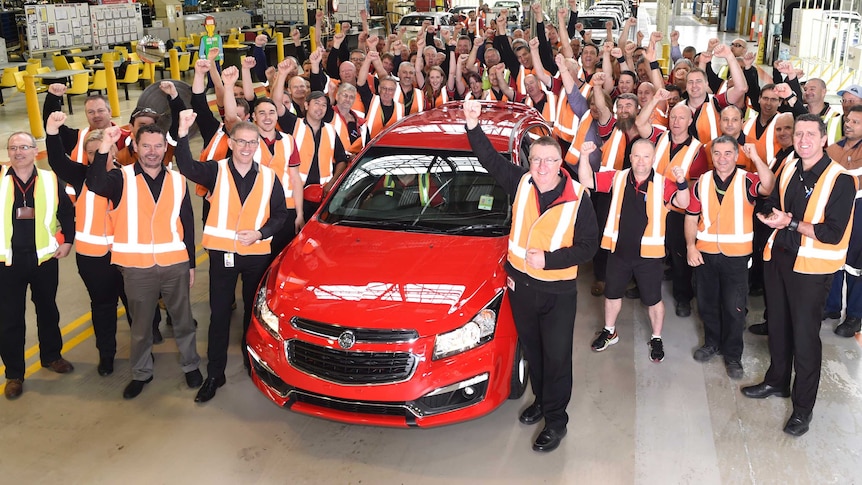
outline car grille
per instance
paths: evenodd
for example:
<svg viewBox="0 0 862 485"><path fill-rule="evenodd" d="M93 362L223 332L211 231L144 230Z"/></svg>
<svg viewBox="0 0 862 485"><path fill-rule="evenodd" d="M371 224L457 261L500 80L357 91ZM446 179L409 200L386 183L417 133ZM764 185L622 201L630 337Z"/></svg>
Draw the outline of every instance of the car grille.
<svg viewBox="0 0 862 485"><path fill-rule="evenodd" d="M407 342L418 339L419 335L416 330L402 329L381 329L351 328L294 317L291 321L292 326L297 329L308 333L333 339L337 339L344 331L351 331L354 335L357 342L378 343L386 343Z"/></svg>
<svg viewBox="0 0 862 485"><path fill-rule="evenodd" d="M416 367L416 359L413 354L401 352L350 352L326 348L296 340L292 340L286 343L287 358L292 366L302 371L328 381L343 384L376 384L400 382L409 379Z"/></svg>
<svg viewBox="0 0 862 485"><path fill-rule="evenodd" d="M333 410L356 414L363 414L406 417L411 416L403 403L385 403L363 402L339 400L315 395L305 392L300 391L292 393L292 397L295 401Z"/></svg>

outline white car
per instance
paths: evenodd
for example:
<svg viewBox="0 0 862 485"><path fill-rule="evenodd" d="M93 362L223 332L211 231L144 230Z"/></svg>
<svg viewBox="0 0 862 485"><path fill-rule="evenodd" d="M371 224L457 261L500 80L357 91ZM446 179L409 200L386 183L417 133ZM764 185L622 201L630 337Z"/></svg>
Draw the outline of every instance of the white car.
<svg viewBox="0 0 862 485"><path fill-rule="evenodd" d="M593 40L605 41L607 37L606 22L612 22L612 27L611 31L614 40L618 38L621 30L621 26L616 15L609 13L593 13L589 12L578 17L578 21L582 24L585 31L590 32Z"/></svg>
<svg viewBox="0 0 862 485"><path fill-rule="evenodd" d="M403 27L406 29L406 35L407 39L415 38L420 31L425 20L430 21L433 26L437 27L438 32L443 27L447 27L452 26L456 23L452 14L448 12L412 12L402 17L395 29L396 33Z"/></svg>

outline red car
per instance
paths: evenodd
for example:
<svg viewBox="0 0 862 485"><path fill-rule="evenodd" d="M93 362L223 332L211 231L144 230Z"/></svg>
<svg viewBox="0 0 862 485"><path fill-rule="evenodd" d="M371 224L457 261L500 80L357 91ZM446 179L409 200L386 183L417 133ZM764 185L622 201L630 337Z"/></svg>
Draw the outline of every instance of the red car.
<svg viewBox="0 0 862 485"><path fill-rule="evenodd" d="M343 422L397 427L445 425L486 415L508 398L519 399L528 385L527 363L519 346L505 290L506 276L504 271L512 203L471 152L460 102L426 112L409 116L377 136L344 173L321 208L271 266L260 285L247 342L254 384L271 400L294 411ZM481 125L496 148L517 164L526 163L530 141L550 131L536 110L521 105L486 103Z"/></svg>

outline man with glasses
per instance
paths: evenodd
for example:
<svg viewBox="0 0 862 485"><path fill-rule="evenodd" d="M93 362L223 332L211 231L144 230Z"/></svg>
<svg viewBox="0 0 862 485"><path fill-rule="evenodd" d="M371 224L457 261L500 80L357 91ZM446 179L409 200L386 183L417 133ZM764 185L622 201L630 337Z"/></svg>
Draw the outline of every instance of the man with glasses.
<svg viewBox="0 0 862 485"><path fill-rule="evenodd" d="M574 323L577 306L577 281L578 265L589 261L596 251L598 232L595 216L587 193L582 185L574 181L562 167L562 158L559 144L551 137L540 137L530 144L529 169L515 165L493 147L480 126L481 104L471 99L463 104L468 138L479 161L513 200L512 232L509 236L509 248L506 265L508 296L519 339L530 365L530 379L535 401L521 413L519 420L525 424L535 424L544 418L546 424L533 443L533 450L546 452L556 449L565 435L568 418L566 410L572 391L572 359Z"/></svg>
<svg viewBox="0 0 862 485"><path fill-rule="evenodd" d="M204 225L202 244L208 251L210 259L209 288L211 319L209 328L207 377L195 398L195 402L206 402L214 397L218 388L224 385L229 339L231 305L238 277L242 278L243 317L242 350L244 365L249 368L246 356L245 334L249 324L257 286L270 260L272 236L280 230L288 218L282 186L274 171L267 167L254 163L254 155L259 146L258 127L248 121L234 125L229 141L232 155L224 160L196 162L189 148L188 131L197 116L191 109L180 113L176 162L180 172L190 180L204 186L210 194L211 209Z"/></svg>
<svg viewBox="0 0 862 485"><path fill-rule="evenodd" d="M58 259L68 256L75 235L73 207L53 171L36 169L35 160L37 150L35 138L27 132L15 132L8 138L7 147L10 164L0 167L0 199L4 208L0 228L0 356L5 365L6 385L4 392L7 399L14 399L22 395L25 372L26 293L29 286L36 313L41 365L61 374L71 372L74 367L61 356L62 342L56 296L58 285Z"/></svg>
<svg viewBox="0 0 862 485"><path fill-rule="evenodd" d="M195 246L193 213L185 177L166 168L163 163L167 145L165 134L157 125L146 125L138 129L135 142L139 155L136 162L119 170L106 171L107 156L122 134L119 127L112 126L105 130L102 142L87 175L86 186L95 193L109 199L113 205L114 237L111 256L112 263L120 267L132 317L130 360L133 378L123 391L124 399L134 399L153 378L152 333L151 322L160 294L173 321L174 336L180 355L180 361L188 388L199 388L204 380L198 368L200 361L196 348L196 330L193 322L189 293L194 281Z"/></svg>
<svg viewBox="0 0 862 485"><path fill-rule="evenodd" d="M608 217L604 228L601 247L609 252L605 292L604 326L590 347L599 353L620 340L614 326L622 306L622 298L630 281L634 278L637 284L641 301L647 308L653 334L648 342L650 360L657 363L663 361L665 356L661 335L665 313L661 292L661 285L665 252L665 222L670 204L682 209L689 205L688 183L684 169L677 165L671 168L672 177L667 178L653 170L655 149L650 139L638 139L632 145L629 157L630 168L619 170L610 169L594 173L589 163L589 154L596 149L595 143L587 142L581 147L578 168L579 181L587 188L611 195L610 212L615 217Z"/></svg>

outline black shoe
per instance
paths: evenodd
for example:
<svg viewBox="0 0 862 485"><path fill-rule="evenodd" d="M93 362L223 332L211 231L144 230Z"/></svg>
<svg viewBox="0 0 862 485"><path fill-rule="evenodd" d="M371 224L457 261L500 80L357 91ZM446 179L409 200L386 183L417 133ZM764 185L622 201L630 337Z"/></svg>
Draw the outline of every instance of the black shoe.
<svg viewBox="0 0 862 485"><path fill-rule="evenodd" d="M732 379L737 380L742 378L744 374L743 368L741 362L738 360L725 360L726 374Z"/></svg>
<svg viewBox="0 0 862 485"><path fill-rule="evenodd" d="M145 385L153 380L152 375L146 380L132 380L126 387L123 392L123 399L132 399L138 396L142 391Z"/></svg>
<svg viewBox="0 0 862 485"><path fill-rule="evenodd" d="M203 377L199 369L195 369L195 370L185 373L186 382L189 388L197 388L201 386L203 382Z"/></svg>
<svg viewBox="0 0 862 485"><path fill-rule="evenodd" d="M768 327L766 321L760 323L749 326L748 330L755 335L759 335L763 336L768 335Z"/></svg>
<svg viewBox="0 0 862 485"><path fill-rule="evenodd" d="M153 344L160 344L164 342L164 339L158 327L154 327L153 330Z"/></svg>
<svg viewBox="0 0 862 485"><path fill-rule="evenodd" d="M567 432L565 428L557 430L545 427L536 438L532 448L536 451L549 452L557 448Z"/></svg>
<svg viewBox="0 0 862 485"><path fill-rule="evenodd" d="M624 294L625 298L630 299L639 299L640 297L639 287L635 286L627 289Z"/></svg>
<svg viewBox="0 0 862 485"><path fill-rule="evenodd" d="M530 425L538 423L544 417L541 403L534 402L529 406L521 413L519 417L519 421L524 424Z"/></svg>
<svg viewBox="0 0 862 485"><path fill-rule="evenodd" d="M212 399L216 395L217 389L223 386L227 382L223 374L220 378L208 377L199 390L195 398L195 402L206 402Z"/></svg>
<svg viewBox="0 0 862 485"><path fill-rule="evenodd" d="M791 393L789 388L774 387L764 383L750 386L742 387L741 391L744 396L755 399L763 399L772 396L789 397Z"/></svg>
<svg viewBox="0 0 862 485"><path fill-rule="evenodd" d="M862 328L862 321L860 318L852 317L847 316L843 322L834 329L834 333L839 336L847 338L852 337Z"/></svg>
<svg viewBox="0 0 862 485"><path fill-rule="evenodd" d="M695 361L702 362L706 362L719 353L719 349L715 347L707 345L703 345L694 352L693 357Z"/></svg>
<svg viewBox="0 0 862 485"><path fill-rule="evenodd" d="M691 316L691 306L689 302L676 302L675 312L677 316L683 318Z"/></svg>
<svg viewBox="0 0 862 485"><path fill-rule="evenodd" d="M813 415L812 413L805 414L801 412L794 411L783 429L784 432L793 436L800 436L806 433L809 429L809 425Z"/></svg>
<svg viewBox="0 0 862 485"><path fill-rule="evenodd" d="M834 312L826 312L824 311L822 315L822 320L839 320L841 317L841 313L840 311Z"/></svg>
<svg viewBox="0 0 862 485"><path fill-rule="evenodd" d="M114 357L101 357L97 369L99 376L107 376L113 373L114 367Z"/></svg>

